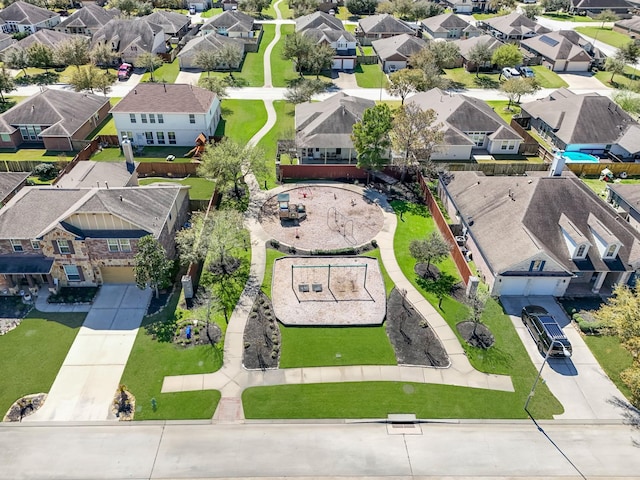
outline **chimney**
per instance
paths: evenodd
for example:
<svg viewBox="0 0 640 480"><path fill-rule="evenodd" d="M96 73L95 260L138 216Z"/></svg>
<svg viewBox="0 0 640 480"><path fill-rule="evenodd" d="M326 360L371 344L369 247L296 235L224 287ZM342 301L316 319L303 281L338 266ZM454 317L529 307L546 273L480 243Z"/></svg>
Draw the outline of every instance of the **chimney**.
<svg viewBox="0 0 640 480"><path fill-rule="evenodd" d="M558 150L554 153L554 157L551 165L550 172L549 176L554 177L560 177L564 168L565 164L565 159L563 156L564 150Z"/></svg>
<svg viewBox="0 0 640 480"><path fill-rule="evenodd" d="M104 182L105 184L106 189L109 189L108 182L106 181Z"/></svg>

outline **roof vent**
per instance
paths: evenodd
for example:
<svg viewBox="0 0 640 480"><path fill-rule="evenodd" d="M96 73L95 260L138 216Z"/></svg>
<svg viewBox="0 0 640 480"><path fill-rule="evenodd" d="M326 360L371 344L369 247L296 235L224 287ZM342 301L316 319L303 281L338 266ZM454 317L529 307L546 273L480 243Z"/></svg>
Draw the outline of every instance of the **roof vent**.
<svg viewBox="0 0 640 480"><path fill-rule="evenodd" d="M123 197L124 196L120 195L119 198L119 199L122 203L123 200Z"/></svg>
<svg viewBox="0 0 640 480"><path fill-rule="evenodd" d="M134 94L137 95L137 89L134 89Z"/></svg>

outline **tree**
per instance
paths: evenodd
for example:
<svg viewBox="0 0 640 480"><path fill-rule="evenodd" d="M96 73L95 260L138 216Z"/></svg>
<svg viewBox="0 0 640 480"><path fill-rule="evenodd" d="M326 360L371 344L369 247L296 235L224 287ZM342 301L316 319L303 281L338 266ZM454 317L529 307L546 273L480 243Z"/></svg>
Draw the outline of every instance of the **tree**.
<svg viewBox="0 0 640 480"><path fill-rule="evenodd" d="M320 74L323 70L327 70L331 68L333 58L335 55L335 51L329 44L320 44L311 49L305 63L306 63L304 68L310 72L316 75L316 79L319 79Z"/></svg>
<svg viewBox="0 0 640 480"><path fill-rule="evenodd" d="M565 11L565 12L570 10L572 6L571 0L541 0L540 4L544 10L549 12L558 11Z"/></svg>
<svg viewBox="0 0 640 480"><path fill-rule="evenodd" d="M137 252L134 257L134 270L135 280L138 288L143 289L150 287L154 289L156 298L159 298L159 289L165 287L170 284L170 278L172 267L172 261L168 259L164 248L157 239L150 235L142 237L138 242L137 247Z"/></svg>
<svg viewBox="0 0 640 480"><path fill-rule="evenodd" d="M413 15L413 0L390 0L393 6L394 14L398 17L404 20L414 20Z"/></svg>
<svg viewBox="0 0 640 480"><path fill-rule="evenodd" d="M96 66L103 66L107 68L113 64L117 58L117 53L113 51L111 47L105 43L99 43L94 46L89 53L89 57L91 62Z"/></svg>
<svg viewBox="0 0 640 480"><path fill-rule="evenodd" d="M378 4L376 8L376 13L378 14L382 14L386 13L391 15L394 14L394 5L391 1L385 0L381 0Z"/></svg>
<svg viewBox="0 0 640 480"><path fill-rule="evenodd" d="M2 103L6 103L5 94L15 90L15 83L10 73L3 66L0 72L0 98Z"/></svg>
<svg viewBox="0 0 640 480"><path fill-rule="evenodd" d="M394 96L399 96L401 99L401 105L403 105L407 96L411 93L424 90L425 80L423 72L419 70L405 68L393 73L389 75L389 83L386 89L387 89L388 93Z"/></svg>
<svg viewBox="0 0 640 480"><path fill-rule="evenodd" d="M307 59L311 51L315 46L313 41L309 38L297 32L296 33L290 34L285 37L284 45L282 51L282 58L286 60L293 60L295 69L302 77L302 71L306 64Z"/></svg>
<svg viewBox="0 0 640 480"><path fill-rule="evenodd" d="M479 77L479 72L481 67L492 60L492 52L488 41L482 41L484 42L479 42L475 45L469 50L468 59L476 65L476 77Z"/></svg>
<svg viewBox="0 0 640 480"><path fill-rule="evenodd" d="M198 169L198 175L214 181L219 191L232 183L236 197L240 198L239 184L250 171L257 176L267 173L267 169L265 156L261 150L249 145L242 145L227 138L215 145L208 145L201 159L201 163Z"/></svg>
<svg viewBox="0 0 640 480"><path fill-rule="evenodd" d="M469 321L473 322L473 329L470 339L474 339L478 345L484 348L488 348L491 345L486 345L484 337L480 337L477 332L477 327L484 322L482 322L482 315L485 309L488 300L490 296L487 290L477 290L475 294L470 296L466 300L467 305L470 307L469 312Z"/></svg>
<svg viewBox="0 0 640 480"><path fill-rule="evenodd" d="M116 77L110 74L106 71L99 71L95 76L94 81L93 88L99 90L106 97L116 79ZM88 68L96 68L91 66Z"/></svg>
<svg viewBox="0 0 640 480"><path fill-rule="evenodd" d="M501 70L505 67L517 65L522 63L523 55L516 44L506 44L497 48L493 53L491 61ZM499 80L502 75L502 71L500 71Z"/></svg>
<svg viewBox="0 0 640 480"><path fill-rule="evenodd" d="M201 87L213 92L221 99L227 96L227 83L224 79L217 77L203 77L199 79L198 85Z"/></svg>
<svg viewBox="0 0 640 480"><path fill-rule="evenodd" d="M369 170L378 170L382 168L387 161L390 145L391 147L390 133L392 126L392 116L390 108L387 104L378 104L373 107L366 109L361 120L353 125L351 138L357 153L357 166L362 169Z"/></svg>
<svg viewBox="0 0 640 480"><path fill-rule="evenodd" d="M347 9L351 14L356 15L369 15L375 12L378 0L346 0L345 5Z"/></svg>
<svg viewBox="0 0 640 480"><path fill-rule="evenodd" d="M285 92L284 97L287 102L294 104L304 103L310 101L314 95L324 92L326 89L326 85L322 81L317 79L313 80L304 78L300 78L296 81L292 82Z"/></svg>
<svg viewBox="0 0 640 480"><path fill-rule="evenodd" d="M438 4L430 1L422 0L417 0L413 5L413 20L419 20L432 17L444 13L444 8Z"/></svg>
<svg viewBox="0 0 640 480"><path fill-rule="evenodd" d="M320 3L320 0L289 0L289 5L292 10L293 8L293 13L296 18L301 16L310 14L316 11Z"/></svg>
<svg viewBox="0 0 640 480"><path fill-rule="evenodd" d="M418 239L412 240L409 246L409 254L419 263L426 263L426 269L428 273L432 262L437 263L443 260L448 256L452 246L442 237L438 231L434 231L423 239Z"/></svg>
<svg viewBox="0 0 640 480"><path fill-rule="evenodd" d="M270 3L268 0L241 0L238 5L240 10L251 14L255 14L255 16L260 16L263 10L269 7Z"/></svg>
<svg viewBox="0 0 640 480"><path fill-rule="evenodd" d="M616 56L623 59L627 63L633 65L634 69L634 79L635 77L635 66L640 56L640 45L636 44L634 40L624 45L619 48L615 55Z"/></svg>
<svg viewBox="0 0 640 480"><path fill-rule="evenodd" d="M224 68L228 69L230 78L233 78L232 70L238 68L244 56L244 50L242 46L238 44L225 44L218 52L220 63Z"/></svg>
<svg viewBox="0 0 640 480"><path fill-rule="evenodd" d="M527 4L529 5L524 5L521 7L523 15L528 18L532 20L535 20L537 16L541 15L542 13L542 8L537 4Z"/></svg>
<svg viewBox="0 0 640 480"><path fill-rule="evenodd" d="M516 0L489 0L488 4L489 10L493 11L508 10L512 10L516 5Z"/></svg>
<svg viewBox="0 0 640 480"><path fill-rule="evenodd" d="M436 41L428 43L427 49L430 50L433 55L433 62L439 69L450 68L460 56L460 50L458 45L454 42L442 41Z"/></svg>
<svg viewBox="0 0 640 480"><path fill-rule="evenodd" d="M522 96L535 93L540 88L534 78L510 78L501 84L500 88L507 96L509 100L508 107L506 108L510 108L512 104L519 104Z"/></svg>
<svg viewBox="0 0 640 480"><path fill-rule="evenodd" d="M398 162L402 168L401 181L404 181L408 168L421 162L429 162L433 150L443 141L442 124L436 124L437 115L433 109L423 110L412 101L406 105L402 106L394 117L392 129L390 133L393 150L400 155Z"/></svg>
<svg viewBox="0 0 640 480"><path fill-rule="evenodd" d="M597 21L602 22L600 28L603 29L606 22L614 22L618 19L618 15L614 12L611 10L607 9L602 11L592 18Z"/></svg>
<svg viewBox="0 0 640 480"><path fill-rule="evenodd" d="M54 65L54 54L52 48L40 43L34 43L27 48L27 56L30 67L42 68L46 71Z"/></svg>
<svg viewBox="0 0 640 480"><path fill-rule="evenodd" d="M100 70L96 67L92 65L88 65L72 72L69 83L77 93L88 89L92 94L94 88L104 85L104 77L101 75L107 73Z"/></svg>
<svg viewBox="0 0 640 480"><path fill-rule="evenodd" d="M145 52L138 56L135 61L135 65L144 68L150 72L150 81L153 82L155 81L154 76L154 71L162 65L162 59L157 55L153 53L149 52Z"/></svg>
<svg viewBox="0 0 640 480"><path fill-rule="evenodd" d="M138 0L109 0L109 6L112 8L116 8L120 10L125 16L142 16L150 14L153 10L153 6L150 2L146 2Z"/></svg>
<svg viewBox="0 0 640 480"><path fill-rule="evenodd" d="M216 69L220 63L220 56L218 51L205 49L197 52L194 60L194 64L198 67L207 72L207 77L209 77L211 71Z"/></svg>
<svg viewBox="0 0 640 480"><path fill-rule="evenodd" d="M25 77L28 75L26 69L29 65L28 57L27 53L24 49L20 48L10 48L8 53L4 55L4 61L7 66L11 68L18 69L22 69Z"/></svg>
<svg viewBox="0 0 640 480"><path fill-rule="evenodd" d="M429 90L433 88L447 89L449 85L449 80L441 76L441 68L436 63L435 55L432 50L426 48L423 49L414 54L409 57L409 64L413 67L422 71L424 75L424 90Z"/></svg>
<svg viewBox="0 0 640 480"><path fill-rule="evenodd" d="M621 90L616 92L613 96L614 101L620 105L626 112L637 118L640 114L640 95L637 94L628 90Z"/></svg>
<svg viewBox="0 0 640 480"><path fill-rule="evenodd" d="M58 64L65 65L74 65L78 70L82 64L84 65L90 62L89 48L90 44L87 38L78 36L63 42L56 46L54 53L55 58Z"/></svg>
<svg viewBox="0 0 640 480"><path fill-rule="evenodd" d="M610 83L614 84L614 77L617 73L620 75L624 73L625 64L624 60L618 56L611 56L606 58L605 65L605 70L612 73L611 80L610 78Z"/></svg>

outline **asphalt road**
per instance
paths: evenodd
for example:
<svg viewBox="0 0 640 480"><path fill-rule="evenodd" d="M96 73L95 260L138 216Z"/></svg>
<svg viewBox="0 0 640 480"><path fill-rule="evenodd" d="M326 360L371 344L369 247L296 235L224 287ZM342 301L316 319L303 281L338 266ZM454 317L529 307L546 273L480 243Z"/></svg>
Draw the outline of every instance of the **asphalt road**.
<svg viewBox="0 0 640 480"><path fill-rule="evenodd" d="M402 428L389 432L390 427L382 423L324 424L287 424L253 423L237 425L213 425L205 422L157 424L39 426L32 424L0 426L0 479L171 479L308 477L480 478L600 478L640 478L640 431L621 424L546 422L538 429L532 421L452 423L424 423L415 429Z"/></svg>

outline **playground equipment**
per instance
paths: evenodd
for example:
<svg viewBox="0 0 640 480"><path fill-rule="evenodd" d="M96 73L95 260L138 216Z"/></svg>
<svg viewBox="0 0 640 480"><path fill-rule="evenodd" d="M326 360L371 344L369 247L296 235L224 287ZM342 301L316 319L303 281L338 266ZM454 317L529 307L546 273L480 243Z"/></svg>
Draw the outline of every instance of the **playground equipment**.
<svg viewBox="0 0 640 480"><path fill-rule="evenodd" d="M184 157L191 157L194 159L199 159L204 152L207 142L207 137L202 133L195 139L196 146L184 155Z"/></svg>
<svg viewBox="0 0 640 480"><path fill-rule="evenodd" d="M280 220L286 219L301 220L306 218L306 208L304 204L300 203L296 204L290 202L290 195L287 193L282 193L277 196L278 206L278 212Z"/></svg>

